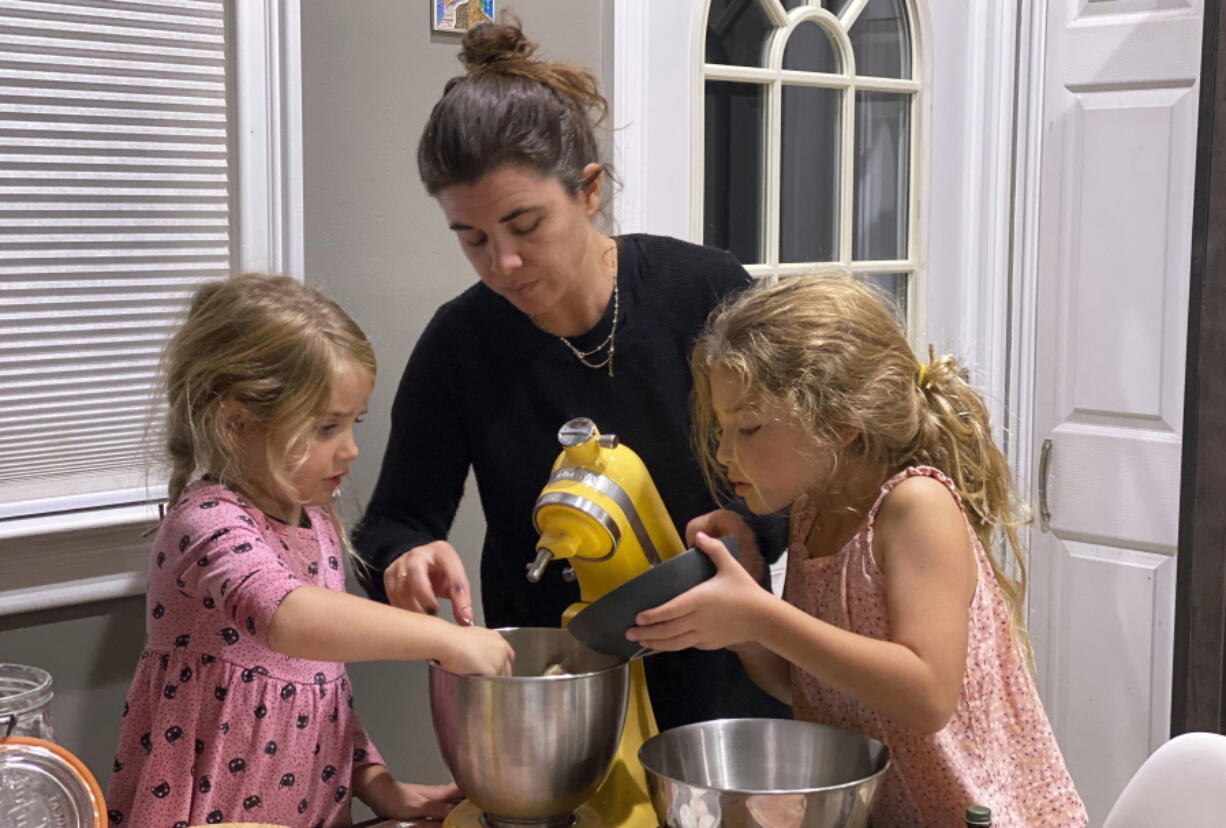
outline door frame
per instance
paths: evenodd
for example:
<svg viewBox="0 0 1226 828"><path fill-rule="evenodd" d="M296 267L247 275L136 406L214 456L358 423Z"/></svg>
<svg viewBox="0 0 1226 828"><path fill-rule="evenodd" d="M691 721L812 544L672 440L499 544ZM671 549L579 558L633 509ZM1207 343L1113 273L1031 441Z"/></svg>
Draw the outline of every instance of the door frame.
<svg viewBox="0 0 1226 828"><path fill-rule="evenodd" d="M1226 358L1226 123L1216 117L1218 103L1226 100L1226 10L1219 0L1204 0L1204 25L1192 245L1179 530L1171 723L1172 735L1192 731L1226 732L1226 513L1221 508L1226 499L1226 372L1221 371Z"/></svg>

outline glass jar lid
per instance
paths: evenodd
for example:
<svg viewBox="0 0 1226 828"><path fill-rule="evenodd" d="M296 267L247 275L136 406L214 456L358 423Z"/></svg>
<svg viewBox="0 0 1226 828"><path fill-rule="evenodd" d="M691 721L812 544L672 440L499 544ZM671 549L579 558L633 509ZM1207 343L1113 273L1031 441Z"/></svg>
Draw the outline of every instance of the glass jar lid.
<svg viewBox="0 0 1226 828"><path fill-rule="evenodd" d="M0 740L0 778L5 781L0 787L0 814L16 820L13 824L35 826L39 828L104 828L106 821L103 796L96 780L80 760L59 746L44 740L22 737Z"/></svg>

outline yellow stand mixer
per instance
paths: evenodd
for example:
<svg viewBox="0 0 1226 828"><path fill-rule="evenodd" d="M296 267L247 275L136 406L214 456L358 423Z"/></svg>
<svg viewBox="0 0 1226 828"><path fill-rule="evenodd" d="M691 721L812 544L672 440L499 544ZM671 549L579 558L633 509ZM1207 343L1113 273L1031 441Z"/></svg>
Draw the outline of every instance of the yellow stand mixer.
<svg viewBox="0 0 1226 828"><path fill-rule="evenodd" d="M528 580L536 583L552 560L566 559L565 579L579 582L581 600L564 610L563 627L590 603L652 566L683 552L684 546L641 458L611 434L601 435L592 420L578 417L564 424L557 435L563 448L535 505L533 519L540 536L535 560L529 567ZM644 770L638 760L638 750L646 740L657 733L641 658L630 662L628 702L625 723L616 756L604 782L576 814L576 828L615 826L626 828L656 828L659 824L650 801ZM444 826L479 825L479 812L467 801L453 811Z"/></svg>

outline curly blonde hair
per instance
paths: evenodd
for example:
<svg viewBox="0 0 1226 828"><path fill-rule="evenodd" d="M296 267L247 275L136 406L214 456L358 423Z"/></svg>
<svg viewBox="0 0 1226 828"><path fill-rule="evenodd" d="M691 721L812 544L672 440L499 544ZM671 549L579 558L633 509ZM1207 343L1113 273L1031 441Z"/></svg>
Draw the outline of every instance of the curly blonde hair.
<svg viewBox="0 0 1226 828"><path fill-rule="evenodd" d="M951 355L940 356L921 368L889 304L871 287L850 275L826 273L782 278L777 284L758 283L713 312L692 353L694 436L697 454L711 489L721 495L722 468L715 456L720 431L712 409L709 376L715 366L725 370L759 400L781 403L807 426L817 445L829 447L859 467L877 471L877 487L903 468L919 465L937 467L952 480L1009 605L1019 637L1027 644L1021 609L1027 571L1017 529L1028 521L1028 512L1016 492L1007 459L995 443L987 409L980 394L969 384L966 369ZM996 532L1001 533L1019 568L1020 578L1010 578L992 553ZM858 435L846 446L841 436L853 431Z"/></svg>
<svg viewBox="0 0 1226 828"><path fill-rule="evenodd" d="M204 285L192 297L185 320L164 350L161 370L167 406L163 444L169 469L168 504L173 507L192 480L204 473L235 490L263 496L279 504L298 505L291 477L304 459L316 418L326 411L336 377L353 370L365 371L373 382L376 366L373 348L361 329L337 304L314 289L288 277L247 274ZM237 409L245 411L268 435L265 462L274 490L268 491L244 465L238 433L227 424ZM326 509L339 532L341 524L330 505Z"/></svg>

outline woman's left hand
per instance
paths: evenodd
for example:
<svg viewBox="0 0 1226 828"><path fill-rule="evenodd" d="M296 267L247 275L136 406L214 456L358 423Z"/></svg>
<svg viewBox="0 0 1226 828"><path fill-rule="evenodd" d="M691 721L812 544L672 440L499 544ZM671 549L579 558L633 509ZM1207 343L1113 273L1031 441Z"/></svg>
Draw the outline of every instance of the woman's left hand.
<svg viewBox="0 0 1226 828"><path fill-rule="evenodd" d="M627 638L653 650L672 651L695 647L701 649L733 648L753 641L755 622L765 601L775 600L772 594L763 589L732 555L723 543L699 531L695 537L696 546L711 558L718 570L711 579L662 605L640 613L636 618L637 626L627 631Z"/></svg>

